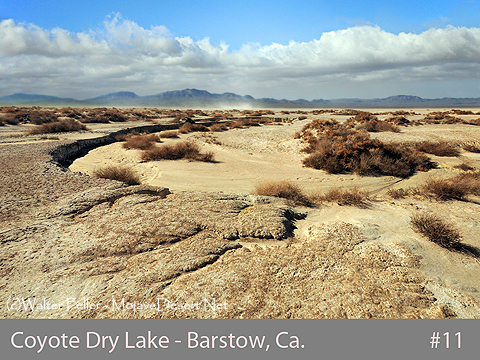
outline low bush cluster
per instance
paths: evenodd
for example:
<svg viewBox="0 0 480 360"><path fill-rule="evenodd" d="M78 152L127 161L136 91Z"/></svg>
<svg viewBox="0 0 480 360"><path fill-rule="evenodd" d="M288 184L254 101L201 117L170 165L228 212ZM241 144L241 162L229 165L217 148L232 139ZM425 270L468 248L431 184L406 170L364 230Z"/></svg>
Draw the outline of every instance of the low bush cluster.
<svg viewBox="0 0 480 360"><path fill-rule="evenodd" d="M468 144L463 146L463 149L466 151L474 153L480 153L480 146L472 144Z"/></svg>
<svg viewBox="0 0 480 360"><path fill-rule="evenodd" d="M193 124L189 122L185 122L178 130L178 133L184 134L192 132L206 132L211 130L207 127L201 124Z"/></svg>
<svg viewBox="0 0 480 360"><path fill-rule="evenodd" d="M172 145L168 144L159 146L154 146L142 152L141 157L142 161L174 160L181 159L185 159L193 161L214 162L214 156L213 152L201 153L199 145L192 142L180 142Z"/></svg>
<svg viewBox="0 0 480 360"><path fill-rule="evenodd" d="M311 204L311 202L307 195L304 194L302 189L296 184L290 181L286 180L279 181L273 181L263 182L256 185L254 192L257 195L270 196L282 198L292 202L296 205L300 205L307 206Z"/></svg>
<svg viewBox="0 0 480 360"><path fill-rule="evenodd" d="M333 202L340 205L357 206L364 207L370 199L368 192L360 190L356 187L350 189L338 188L333 188L325 193L315 192L306 195L302 188L290 180L280 180L278 181L268 181L257 184L253 193L257 195L270 196L282 198L296 205L309 206L317 205L326 202Z"/></svg>
<svg viewBox="0 0 480 360"><path fill-rule="evenodd" d="M419 151L437 156L446 157L454 157L459 156L460 152L457 147L445 141L422 141L414 144L415 149Z"/></svg>
<svg viewBox="0 0 480 360"><path fill-rule="evenodd" d="M361 207L366 205L370 199L369 192L361 190L355 187L348 189L340 188L333 188L328 191L322 195L318 195L314 198L314 202L333 202L339 205L344 206L346 205L351 206L357 206Z"/></svg>
<svg viewBox="0 0 480 360"><path fill-rule="evenodd" d="M122 145L123 148L128 149L133 149L146 150L152 147L156 143L161 141L159 136L154 134L142 134L144 135L132 136L128 136L125 141Z"/></svg>
<svg viewBox="0 0 480 360"><path fill-rule="evenodd" d="M122 166L108 166L94 171L93 175L99 178L103 178L107 179L120 181L125 183L129 185L140 185L140 179L139 175L135 173L132 169Z"/></svg>
<svg viewBox="0 0 480 360"><path fill-rule="evenodd" d="M178 132L175 130L167 130L160 132L159 136L161 137L159 138L178 138Z"/></svg>
<svg viewBox="0 0 480 360"><path fill-rule="evenodd" d="M38 125L26 133L29 134L42 134L51 133L70 132L74 131L87 130L87 127L83 124L73 119L64 120Z"/></svg>
<svg viewBox="0 0 480 360"><path fill-rule="evenodd" d="M375 139L371 139L367 132L354 130L347 125L341 124L334 120L316 120L304 126L301 132L297 133L295 137L300 138L309 144L302 151L310 155L302 161L305 166L326 171L331 174L344 173L356 173L360 175L387 175L405 178L412 175L414 171L426 171L436 166L428 157L409 147L402 144L387 144Z"/></svg>
<svg viewBox="0 0 480 360"><path fill-rule="evenodd" d="M460 247L461 236L459 231L455 227L454 225L433 214L421 213L412 216L410 220L412 228L424 236L429 240L443 247L450 249L456 249Z"/></svg>

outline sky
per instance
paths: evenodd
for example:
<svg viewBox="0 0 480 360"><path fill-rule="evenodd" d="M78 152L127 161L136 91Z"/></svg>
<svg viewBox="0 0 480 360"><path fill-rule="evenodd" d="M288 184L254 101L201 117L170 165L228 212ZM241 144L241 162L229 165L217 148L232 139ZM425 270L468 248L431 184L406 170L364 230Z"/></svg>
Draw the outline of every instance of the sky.
<svg viewBox="0 0 480 360"><path fill-rule="evenodd" d="M232 92L242 95L291 99L380 98L396 95L414 95L426 98L457 97L480 97L480 0L373 1L282 1L237 1L187 0L167 1L140 0L134 1L0 0L0 96L21 92L43 94L83 99L117 91L132 91L140 95L151 95L165 91L195 88L217 93Z"/></svg>

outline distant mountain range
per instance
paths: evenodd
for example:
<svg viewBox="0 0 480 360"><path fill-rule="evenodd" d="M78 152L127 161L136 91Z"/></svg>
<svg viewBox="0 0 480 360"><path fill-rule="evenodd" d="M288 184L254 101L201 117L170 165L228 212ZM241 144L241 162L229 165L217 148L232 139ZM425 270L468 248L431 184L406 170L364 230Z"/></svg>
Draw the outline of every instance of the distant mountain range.
<svg viewBox="0 0 480 360"><path fill-rule="evenodd" d="M309 100L301 99L293 100L266 98L256 99L248 95L243 96L232 93L215 94L204 90L190 89L163 92L155 95L139 96L132 92L123 91L111 93L93 98L82 100L43 95L21 93L0 97L0 105L39 106L107 106L140 107L215 108L339 108L397 108L460 107L480 107L480 98L448 98L426 99L416 96L401 95L384 98L366 99L335 99L329 100L319 99Z"/></svg>

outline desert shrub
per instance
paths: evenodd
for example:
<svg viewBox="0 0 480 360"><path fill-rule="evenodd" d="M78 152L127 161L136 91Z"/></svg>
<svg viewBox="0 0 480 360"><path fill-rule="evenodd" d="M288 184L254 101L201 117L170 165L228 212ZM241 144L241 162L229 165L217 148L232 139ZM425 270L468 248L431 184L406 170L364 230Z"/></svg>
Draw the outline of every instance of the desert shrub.
<svg viewBox="0 0 480 360"><path fill-rule="evenodd" d="M457 156L461 153L457 148L445 141L434 142L432 141L422 141L414 145L417 150L422 152L431 154L436 156L453 157Z"/></svg>
<svg viewBox="0 0 480 360"><path fill-rule="evenodd" d="M229 128L232 129L248 127L253 126L260 126L260 119L244 118L229 123Z"/></svg>
<svg viewBox="0 0 480 360"><path fill-rule="evenodd" d="M33 129L27 132L27 134L40 134L51 133L68 132L84 130L87 130L87 127L83 124L73 119L66 119L68 120L57 121L55 122L38 125Z"/></svg>
<svg viewBox="0 0 480 360"><path fill-rule="evenodd" d="M94 171L93 175L99 178L103 178L108 179L120 181L125 183L129 185L140 185L140 179L139 175L135 173L132 169L122 166L108 166Z"/></svg>
<svg viewBox="0 0 480 360"><path fill-rule="evenodd" d="M399 199L407 197L409 195L409 191L402 188L398 188L400 189L390 189L387 191L387 195L394 199Z"/></svg>
<svg viewBox="0 0 480 360"><path fill-rule="evenodd" d="M369 112L363 111L359 111L361 112L356 113L354 117L347 119L347 123L350 124L364 123L367 122L377 120L377 117L371 113Z"/></svg>
<svg viewBox="0 0 480 360"><path fill-rule="evenodd" d="M128 149L133 149L146 150L150 148L157 142L161 142L160 137L154 134L145 134L143 135L134 136L130 137L127 137L125 142L122 145L123 148Z"/></svg>
<svg viewBox="0 0 480 360"><path fill-rule="evenodd" d="M464 182L458 181L453 181L453 179L430 179L423 185L419 187L420 192L425 196L444 201L449 200L461 200L465 198L469 194L470 190L468 185Z"/></svg>
<svg viewBox="0 0 480 360"><path fill-rule="evenodd" d="M115 110L108 110L107 112L106 110L103 116L109 120L109 121L116 122L124 122L128 119L120 112Z"/></svg>
<svg viewBox="0 0 480 360"><path fill-rule="evenodd" d="M228 130L228 128L226 124L222 123L216 123L218 124L214 124L209 127L211 131L216 132L224 131Z"/></svg>
<svg viewBox="0 0 480 360"><path fill-rule="evenodd" d="M159 138L178 138L178 132L175 130L167 130L160 132L159 136L161 137Z"/></svg>
<svg viewBox="0 0 480 360"><path fill-rule="evenodd" d="M412 215L410 222L413 229L424 236L429 240L443 247L450 249L454 249L459 247L462 238L459 232L454 225L447 222L436 215L423 213Z"/></svg>
<svg viewBox="0 0 480 360"><path fill-rule="evenodd" d="M309 144L301 151L311 154L302 161L305 166L323 170L332 174L353 172L362 175L387 175L399 177L408 177L415 171L424 171L436 166L426 156L403 144L387 144L375 139L370 139L369 133L354 130L334 120L316 120L306 125L295 137L300 138Z"/></svg>
<svg viewBox="0 0 480 360"><path fill-rule="evenodd" d="M474 113L470 110L465 110L453 109L451 110L450 111L450 112L455 114L458 115L474 115Z"/></svg>
<svg viewBox="0 0 480 360"><path fill-rule="evenodd" d="M470 171L475 169L476 168L472 167L469 165L465 163L461 163L461 164L453 166L455 167L453 168L457 169L465 171Z"/></svg>
<svg viewBox="0 0 480 360"><path fill-rule="evenodd" d="M360 112L355 116L351 118L347 119L346 124L349 127L354 127L358 130L364 130L370 132L383 132L387 131L392 132L400 132L399 127L394 124L392 119L391 121L385 121L379 120L374 114L367 112Z"/></svg>
<svg viewBox="0 0 480 360"><path fill-rule="evenodd" d="M109 123L110 121L108 117L101 115L93 115L91 116L85 117L81 117L79 120L83 123Z"/></svg>
<svg viewBox="0 0 480 360"><path fill-rule="evenodd" d="M182 142L180 143L163 145L161 146L154 146L147 150L143 151L141 157L142 161L172 160L182 159L186 159L194 161L214 162L214 154L212 153L201 154L199 145L192 142Z"/></svg>
<svg viewBox="0 0 480 360"><path fill-rule="evenodd" d="M460 184L464 186L467 190L469 194L474 194L472 195L480 196L480 171L474 171L476 172L471 172L460 174L452 178L452 182Z"/></svg>
<svg viewBox="0 0 480 360"><path fill-rule="evenodd" d="M19 124L20 120L19 118L14 115L16 114L10 113L6 113L8 114L4 114L0 119L0 123L1 122L4 124L15 125Z"/></svg>
<svg viewBox="0 0 480 360"><path fill-rule="evenodd" d="M446 124L463 123L463 120L459 118L449 115L448 112L432 112L434 113L427 114L423 119L424 122L428 124Z"/></svg>
<svg viewBox="0 0 480 360"><path fill-rule="evenodd" d="M480 153L480 146L469 144L463 146L463 149L466 151L474 153Z"/></svg>
<svg viewBox="0 0 480 360"><path fill-rule="evenodd" d="M343 110L336 111L338 115L342 115L355 116L365 111L356 110L352 109L343 109Z"/></svg>
<svg viewBox="0 0 480 360"><path fill-rule="evenodd" d="M197 131L205 132L210 130L209 128L201 124L194 124L187 122L186 121L178 130L178 132L184 134Z"/></svg>
<svg viewBox="0 0 480 360"><path fill-rule="evenodd" d="M213 162L215 161L214 154L212 151L211 151L204 153L200 153L190 160L192 160L204 162Z"/></svg>
<svg viewBox="0 0 480 360"><path fill-rule="evenodd" d="M37 125L54 122L58 122L58 116L52 112L48 111L30 110L22 110L15 113L15 118L18 122L35 124Z"/></svg>
<svg viewBox="0 0 480 360"><path fill-rule="evenodd" d="M388 122L383 121L379 120L370 120L372 121L365 122L358 125L355 128L359 130L365 130L369 132L383 132L387 131L392 132L400 132L400 128L397 126Z"/></svg>
<svg viewBox="0 0 480 360"><path fill-rule="evenodd" d="M315 202L321 201L330 202L334 202L342 206L348 205L351 206L365 206L369 200L369 195L367 191L363 191L356 187L350 189L338 188L333 188L324 194L315 196Z"/></svg>
<svg viewBox="0 0 480 360"><path fill-rule="evenodd" d="M403 116L396 116L394 115L384 120L384 122L391 123L395 125L406 125L411 123L412 122Z"/></svg>
<svg viewBox="0 0 480 360"><path fill-rule="evenodd" d="M303 205L308 206L310 202L309 198L305 195L300 187L296 184L290 181L286 180L279 181L270 181L264 182L257 184L255 188L253 193L257 195L270 196L286 199L292 202L297 205Z"/></svg>
<svg viewBox="0 0 480 360"><path fill-rule="evenodd" d="M114 136L115 140L120 142L122 141L126 141L128 137L128 135L126 134L118 134Z"/></svg>

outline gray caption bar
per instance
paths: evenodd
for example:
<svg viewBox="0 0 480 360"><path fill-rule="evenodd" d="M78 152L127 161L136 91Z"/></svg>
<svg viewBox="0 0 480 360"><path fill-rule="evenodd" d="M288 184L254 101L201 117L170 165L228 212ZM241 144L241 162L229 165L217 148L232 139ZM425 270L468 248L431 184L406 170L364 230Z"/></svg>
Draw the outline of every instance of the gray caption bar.
<svg viewBox="0 0 480 360"><path fill-rule="evenodd" d="M0 340L1 358L12 360L46 359L51 360L103 359L107 358L148 360L153 359L246 359L342 359L399 359L445 360L454 358L459 360L477 358L480 336L480 320L24 320L2 319L0 323Z"/></svg>

